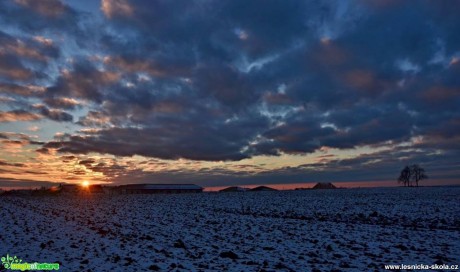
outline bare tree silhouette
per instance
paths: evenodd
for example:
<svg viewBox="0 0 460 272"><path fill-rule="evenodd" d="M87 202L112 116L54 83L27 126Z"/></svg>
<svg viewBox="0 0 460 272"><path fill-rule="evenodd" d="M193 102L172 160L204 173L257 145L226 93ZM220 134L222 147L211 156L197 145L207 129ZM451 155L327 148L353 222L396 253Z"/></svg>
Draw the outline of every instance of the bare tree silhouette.
<svg viewBox="0 0 460 272"><path fill-rule="evenodd" d="M410 171L411 169L412 178L415 182L415 183L418 188L419 182L419 181L423 179L427 179L429 177L425 174L425 170L418 165L419 164L414 164L413 166L412 164Z"/></svg>
<svg viewBox="0 0 460 272"><path fill-rule="evenodd" d="M427 179L429 177L425 174L425 170L417 164L414 164L410 166L405 166L401 172L397 182L405 184L403 185L406 186L413 186L413 181L418 188L419 185L419 181L423 179Z"/></svg>
<svg viewBox="0 0 460 272"><path fill-rule="evenodd" d="M402 170L398 179L398 182L404 184L404 186L409 186L411 181L411 168L410 170L409 166L405 166L403 170Z"/></svg>

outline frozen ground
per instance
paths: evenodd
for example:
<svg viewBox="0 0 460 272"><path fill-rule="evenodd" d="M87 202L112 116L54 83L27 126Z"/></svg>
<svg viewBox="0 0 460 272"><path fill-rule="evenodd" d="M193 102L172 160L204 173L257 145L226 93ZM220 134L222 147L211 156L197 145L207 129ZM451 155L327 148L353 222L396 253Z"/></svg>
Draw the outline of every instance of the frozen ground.
<svg viewBox="0 0 460 272"><path fill-rule="evenodd" d="M0 197L0 256L15 255L28 262L60 262L63 271L330 271L383 271L383 264L460 264L460 187L445 188L394 188L232 193L208 193L188 195L135 195L109 196L103 195L64 197Z"/></svg>

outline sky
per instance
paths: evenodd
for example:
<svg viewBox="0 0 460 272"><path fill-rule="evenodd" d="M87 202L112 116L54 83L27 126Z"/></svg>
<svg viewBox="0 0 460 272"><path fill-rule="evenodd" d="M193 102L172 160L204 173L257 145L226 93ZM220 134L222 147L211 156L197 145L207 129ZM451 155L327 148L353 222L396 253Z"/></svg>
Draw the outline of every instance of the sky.
<svg viewBox="0 0 460 272"><path fill-rule="evenodd" d="M435 1L359 0L354 1L196 0L159 1L145 0L4 0L0 5L0 188L47 186L54 182L119 184L134 183L194 183L205 187L237 185L361 182L380 184L384 181L395 183L400 171L407 164L419 164L426 170L430 184L460 184L460 0Z"/></svg>

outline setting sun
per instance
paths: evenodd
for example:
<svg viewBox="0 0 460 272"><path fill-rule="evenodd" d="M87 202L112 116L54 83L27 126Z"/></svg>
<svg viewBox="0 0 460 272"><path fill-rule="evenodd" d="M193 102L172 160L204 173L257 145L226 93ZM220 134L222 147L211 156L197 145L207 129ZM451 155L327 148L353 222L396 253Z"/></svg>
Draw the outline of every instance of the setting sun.
<svg viewBox="0 0 460 272"><path fill-rule="evenodd" d="M83 181L82 184L83 187L88 187L89 186L89 182L87 181Z"/></svg>

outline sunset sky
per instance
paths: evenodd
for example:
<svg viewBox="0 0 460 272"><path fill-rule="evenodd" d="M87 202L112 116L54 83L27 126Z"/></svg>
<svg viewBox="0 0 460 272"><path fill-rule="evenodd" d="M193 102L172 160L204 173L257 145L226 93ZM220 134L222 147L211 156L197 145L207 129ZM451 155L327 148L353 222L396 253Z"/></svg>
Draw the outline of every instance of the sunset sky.
<svg viewBox="0 0 460 272"><path fill-rule="evenodd" d="M379 184L390 180L394 186L401 169L407 164L418 163L425 168L430 179L422 184L460 184L460 5L460 1L436 1L358 0L354 1L196 0L159 1L145 0L1 0L0 6L0 188L41 186L57 182L80 183L194 183L205 187L256 184L286 184L316 182L362 182Z"/></svg>

